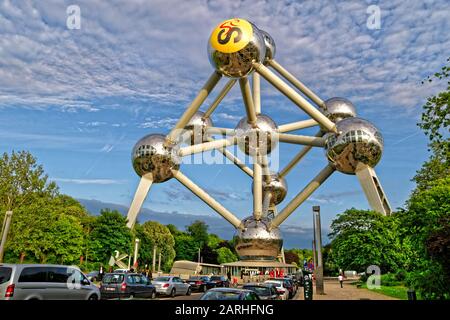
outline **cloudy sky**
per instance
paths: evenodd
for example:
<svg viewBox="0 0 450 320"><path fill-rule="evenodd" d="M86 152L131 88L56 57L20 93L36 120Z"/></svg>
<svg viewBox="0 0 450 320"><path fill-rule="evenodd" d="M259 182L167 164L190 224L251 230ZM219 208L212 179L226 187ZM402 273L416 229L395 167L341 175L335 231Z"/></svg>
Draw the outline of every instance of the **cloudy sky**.
<svg viewBox="0 0 450 320"><path fill-rule="evenodd" d="M233 17L247 18L271 34L277 45L276 59L324 99L339 96L349 98L357 107L358 114L377 125L385 138L385 153L376 170L393 207L402 207L414 185L410 180L427 156L426 138L416 125L420 118L421 107L427 97L439 91L443 83L421 84L422 80L440 69L450 54L450 8L447 1L291 1L226 1L212 0L174 1L170 0L98 1L3 1L0 5L0 152L29 149L44 166L50 177L60 185L61 191L78 198L128 205L139 181L130 164L130 152L135 142L147 133L167 133L213 70L207 58L207 41L212 30L220 21ZM183 165L183 171L239 217L245 217L251 213L251 180L233 165ZM322 205L324 226L328 227L334 216L349 207L369 208L356 177L337 173L286 221L291 226L307 227L311 226L311 205ZM173 180L153 187L144 206L157 211L190 214L215 215L212 211ZM263 81L262 110L280 124L305 119L305 114ZM289 193L282 207L327 163L323 150L315 150L288 175ZM245 112L237 86L219 107L213 117L215 125L233 128ZM77 4L81 11L81 29L70 29L67 25L67 6ZM283 144L278 150L280 167L284 166L301 147ZM369 5L377 5L381 11L380 29L371 28ZM213 97L208 99L202 109L206 109ZM307 129L303 134L314 133Z"/></svg>

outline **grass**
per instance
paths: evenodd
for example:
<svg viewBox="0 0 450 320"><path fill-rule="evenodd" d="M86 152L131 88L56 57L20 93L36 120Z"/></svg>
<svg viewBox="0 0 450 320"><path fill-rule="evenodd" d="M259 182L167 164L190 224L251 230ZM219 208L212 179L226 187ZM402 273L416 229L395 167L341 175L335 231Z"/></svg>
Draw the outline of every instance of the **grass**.
<svg viewBox="0 0 450 320"><path fill-rule="evenodd" d="M366 283L362 283L361 288L362 288L388 296L403 300L407 300L408 299L408 295L407 294L408 288L404 286L399 285L397 286L385 286L381 285L380 289L368 289ZM420 297L417 293L417 298L419 301Z"/></svg>

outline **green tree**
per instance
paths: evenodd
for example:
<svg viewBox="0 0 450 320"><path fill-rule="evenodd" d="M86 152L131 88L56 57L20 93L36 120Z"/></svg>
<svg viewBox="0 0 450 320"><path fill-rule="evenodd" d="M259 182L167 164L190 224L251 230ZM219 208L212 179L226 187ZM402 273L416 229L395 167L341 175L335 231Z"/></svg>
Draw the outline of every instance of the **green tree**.
<svg viewBox="0 0 450 320"><path fill-rule="evenodd" d="M156 244L157 250L157 261L159 258L159 252L161 252L161 268L165 271L169 271L173 263L176 254L174 248L175 244L175 240L168 227L161 224L155 221L147 221L141 226L136 225L136 234L140 241L140 248L139 253L141 264L146 264L150 265L153 261L153 249Z"/></svg>
<svg viewBox="0 0 450 320"><path fill-rule="evenodd" d="M175 236L175 242L176 260L180 260L197 261L197 256L199 248L197 243L194 238L186 233L182 232Z"/></svg>
<svg viewBox="0 0 450 320"><path fill-rule="evenodd" d="M112 211L108 209L103 209L93 225L93 228L89 238L90 244L90 251L94 255L92 260L106 264L109 260L110 256L113 255L115 250L117 250L121 253L125 253L129 254L131 252L132 244L132 235L130 230L126 225L126 218L117 211L116 210Z"/></svg>
<svg viewBox="0 0 450 320"><path fill-rule="evenodd" d="M58 189L55 183L48 181L48 176L44 174L43 166L37 164L36 160L30 153L25 151L15 152L13 151L11 156L4 152L0 160L0 208L2 212L2 219L4 210L12 210L26 204L31 204L36 197L53 197L58 193Z"/></svg>
<svg viewBox="0 0 450 320"><path fill-rule="evenodd" d="M331 232L329 236L332 241L331 245L333 249L330 255L339 268L360 271L365 271L368 266L373 265L378 265L383 273L395 270L401 266L403 259L401 244L398 240L396 232L397 225L394 219L373 211L350 209L339 215L331 224Z"/></svg>
<svg viewBox="0 0 450 320"><path fill-rule="evenodd" d="M186 230L189 235L192 236L197 243L200 248L207 244L208 240L208 226L205 222L198 220L196 220L190 225L186 227Z"/></svg>
<svg viewBox="0 0 450 320"><path fill-rule="evenodd" d="M444 260L436 257L436 252L441 252L437 256L442 256L446 249L445 241L450 236L443 231L449 230L450 198L450 176L430 183L428 189L415 193L409 200L407 204L407 210L399 214L398 218L401 226L401 237L410 244L409 267L410 272L408 279L409 284L421 292L422 297L429 299L450 299L450 282L448 274L448 266ZM444 232L444 236L440 239L439 234Z"/></svg>
<svg viewBox="0 0 450 320"><path fill-rule="evenodd" d="M238 261L238 257L228 248L226 247L222 247L216 250L217 254L217 260L219 264L233 262Z"/></svg>

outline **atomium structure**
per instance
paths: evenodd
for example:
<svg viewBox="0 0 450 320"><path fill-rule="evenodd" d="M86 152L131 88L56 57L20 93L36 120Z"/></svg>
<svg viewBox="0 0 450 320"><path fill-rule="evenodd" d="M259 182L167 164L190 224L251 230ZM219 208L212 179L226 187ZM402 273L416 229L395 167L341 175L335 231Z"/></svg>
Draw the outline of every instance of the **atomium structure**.
<svg viewBox="0 0 450 320"><path fill-rule="evenodd" d="M366 120L357 117L354 105L346 99L334 97L324 101L278 63L275 59L276 47L273 38L266 32L257 28L252 22L242 19L235 18L221 22L213 31L208 42L208 53L211 64L215 70L168 135L150 134L138 141L132 152L132 163L134 169L141 179L128 213L128 227L133 227L143 203L153 183L161 183L174 178L190 190L236 228L236 248L241 260L274 260L279 256L282 245L282 238L279 227L334 171L357 176L370 205L376 211L390 215L391 209L380 183L373 169L380 160L383 149L383 139L377 128ZM241 220L215 200L205 191L182 173L180 164L182 157L215 149L219 151L253 179L253 213L246 218ZM260 76L277 89L308 115L311 119L278 125L269 117L261 113ZM278 211L276 206L281 204L286 196L287 190L286 176L306 155L313 147L324 148L327 164L282 210ZM239 83L245 108L245 115L234 129L214 127L210 116L237 81ZM270 172L267 158L278 143L288 143L304 146L280 172ZM199 110L202 104L223 77L229 79L205 113ZM225 147L237 144L243 152L251 157L253 168L247 166ZM287 133L317 125L318 131L314 137ZM213 134L225 136L216 140ZM179 141L188 141L184 147Z"/></svg>

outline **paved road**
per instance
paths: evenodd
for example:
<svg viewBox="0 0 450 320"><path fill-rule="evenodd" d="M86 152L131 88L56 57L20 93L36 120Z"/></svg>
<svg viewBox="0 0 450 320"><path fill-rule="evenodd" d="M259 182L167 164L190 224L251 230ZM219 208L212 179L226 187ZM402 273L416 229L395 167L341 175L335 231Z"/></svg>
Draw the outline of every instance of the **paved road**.
<svg viewBox="0 0 450 320"><path fill-rule="evenodd" d="M367 289L359 288L346 282L344 282L343 288L340 288L340 283L336 280L325 280L324 285L324 289L325 295L317 295L314 286L313 296L313 300L399 300ZM304 300L303 291L303 287L296 296L296 300Z"/></svg>

